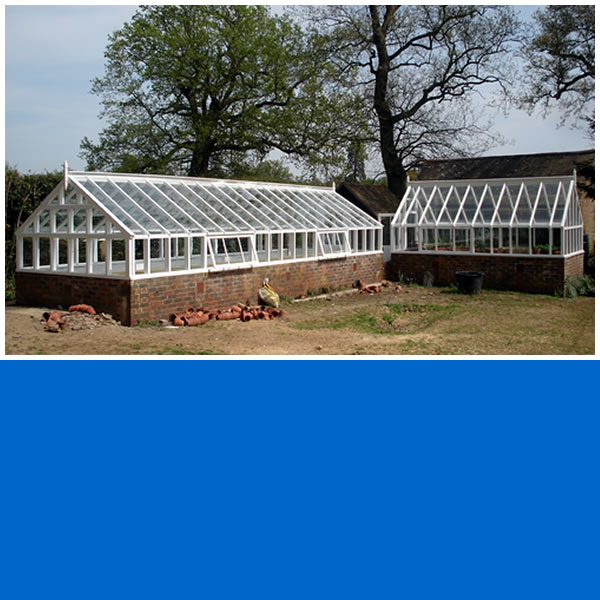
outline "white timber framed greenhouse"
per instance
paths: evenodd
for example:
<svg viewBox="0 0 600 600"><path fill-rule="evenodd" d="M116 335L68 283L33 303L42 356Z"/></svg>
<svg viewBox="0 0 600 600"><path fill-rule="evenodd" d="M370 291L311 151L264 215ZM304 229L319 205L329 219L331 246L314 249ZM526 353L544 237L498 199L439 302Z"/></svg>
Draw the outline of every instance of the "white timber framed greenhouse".
<svg viewBox="0 0 600 600"><path fill-rule="evenodd" d="M577 191L577 178L575 172L573 176L511 179L422 181L411 182L392 222L392 252L439 253L481 255L503 254L521 256L557 256L565 258L583 253L584 227Z"/></svg>
<svg viewBox="0 0 600 600"><path fill-rule="evenodd" d="M17 272L40 273L134 280L195 273L207 273L266 266L381 254L383 239L381 224L340 196L332 188L163 176L97 173L69 171L65 166L64 180L41 204L17 232Z"/></svg>

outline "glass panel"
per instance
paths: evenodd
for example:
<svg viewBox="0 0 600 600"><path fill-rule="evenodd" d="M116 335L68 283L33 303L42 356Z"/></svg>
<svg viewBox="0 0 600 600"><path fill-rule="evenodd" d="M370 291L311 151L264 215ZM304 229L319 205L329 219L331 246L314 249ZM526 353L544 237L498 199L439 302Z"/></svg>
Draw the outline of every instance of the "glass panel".
<svg viewBox="0 0 600 600"><path fill-rule="evenodd" d="M86 222L87 213L86 209L79 209L74 211L73 222L73 230L78 233L82 232L86 232L87 223Z"/></svg>
<svg viewBox="0 0 600 600"><path fill-rule="evenodd" d="M307 248L307 255L310 256L315 256L316 252L316 248L315 243L316 237L314 232L310 232L306 234L307 240L306 238Z"/></svg>
<svg viewBox="0 0 600 600"><path fill-rule="evenodd" d="M551 254L551 249L549 245L549 230L545 228L536 229L538 228L532 230L532 238L533 254Z"/></svg>
<svg viewBox="0 0 600 600"><path fill-rule="evenodd" d="M435 249L435 230L430 228L426 228L422 230L423 240L423 250L434 251Z"/></svg>
<svg viewBox="0 0 600 600"><path fill-rule="evenodd" d="M46 209L41 211L37 218L39 219L39 224L38 228L40 233L50 233L50 211Z"/></svg>
<svg viewBox="0 0 600 600"><path fill-rule="evenodd" d="M490 229L482 227L475 227L474 230L474 244L476 253L489 253L491 249L490 240Z"/></svg>
<svg viewBox="0 0 600 600"><path fill-rule="evenodd" d="M174 183L170 184L158 182L154 184L158 191L172 199L182 210L187 212L207 231L215 232L223 230L222 224L226 222L213 210L211 206L206 204L196 195L191 192L183 185Z"/></svg>
<svg viewBox="0 0 600 600"><path fill-rule="evenodd" d="M65 208L60 208L62 209L57 210L55 214L56 224L56 233L67 233L67 228L69 220L69 216Z"/></svg>
<svg viewBox="0 0 600 600"><path fill-rule="evenodd" d="M24 233L33 233L33 222L28 225L28 226L24 228Z"/></svg>
<svg viewBox="0 0 600 600"><path fill-rule="evenodd" d="M220 231L231 232L237 231L239 229L234 225L222 214L223 212L215 207L216 202L214 198L211 199L201 187L197 186L189 187L180 183L173 183L172 186L175 190L194 205L206 218L206 223L201 223L210 232L216 232Z"/></svg>
<svg viewBox="0 0 600 600"><path fill-rule="evenodd" d="M256 237L256 249L259 262L267 262L268 234L258 234Z"/></svg>
<svg viewBox="0 0 600 600"><path fill-rule="evenodd" d="M467 229L455 229L455 250L458 252L471 252L471 230Z"/></svg>
<svg viewBox="0 0 600 600"><path fill-rule="evenodd" d="M259 229L264 228L261 220L256 215L256 210L248 210L246 202L236 194L234 190L228 186L219 187L213 186L209 188L215 196L234 216L236 224L239 222L240 230Z"/></svg>
<svg viewBox="0 0 600 600"><path fill-rule="evenodd" d="M105 215L97 209L92 209L92 231L95 233L106 233L106 222Z"/></svg>
<svg viewBox="0 0 600 600"><path fill-rule="evenodd" d="M238 214L240 210L234 206L230 199L228 199L225 193L219 191L217 186L198 186L196 185L191 188L208 202L217 211L228 221L234 225L233 229L237 231L247 231L251 226L247 223L242 215Z"/></svg>
<svg viewBox="0 0 600 600"><path fill-rule="evenodd" d="M558 228L554 228L552 231L552 253L555 255L559 255L563 254L562 241L562 230Z"/></svg>
<svg viewBox="0 0 600 600"><path fill-rule="evenodd" d="M510 251L510 228L493 228L493 250L495 254L508 254Z"/></svg>
<svg viewBox="0 0 600 600"><path fill-rule="evenodd" d="M438 251L453 251L453 233L451 229L438 229Z"/></svg>
<svg viewBox="0 0 600 600"><path fill-rule="evenodd" d="M174 233L178 233L187 232L192 224L188 217L175 206L163 198L158 202L145 191L150 185L142 183L138 186L128 182L122 182L117 185L124 193L136 203L149 215L164 228L168 231Z"/></svg>
<svg viewBox="0 0 600 600"><path fill-rule="evenodd" d="M29 268L33 267L33 239L30 237L24 237L23 240L22 254L23 268Z"/></svg>
<svg viewBox="0 0 600 600"><path fill-rule="evenodd" d="M280 213L276 211L271 201L257 190L237 186L233 188L240 201L244 201L248 211L255 215L261 224L260 229L265 230L270 230L286 228L289 226L287 220L281 217Z"/></svg>
<svg viewBox="0 0 600 600"><path fill-rule="evenodd" d="M58 265L63 266L68 264L68 244L66 239L58 239Z"/></svg>
<svg viewBox="0 0 600 600"><path fill-rule="evenodd" d="M135 233L140 234L144 232L140 226L142 224L135 221L135 215L140 212L137 209L129 215L127 211L129 207L122 207L100 186L90 179L80 180L81 185L112 213L118 219L127 227Z"/></svg>
<svg viewBox="0 0 600 600"><path fill-rule="evenodd" d="M39 267L46 267L50 266L50 238L39 238Z"/></svg>
<svg viewBox="0 0 600 600"><path fill-rule="evenodd" d="M529 229L521 228L517 228L512 230L513 240L513 254L530 254L529 245L529 241L530 233Z"/></svg>

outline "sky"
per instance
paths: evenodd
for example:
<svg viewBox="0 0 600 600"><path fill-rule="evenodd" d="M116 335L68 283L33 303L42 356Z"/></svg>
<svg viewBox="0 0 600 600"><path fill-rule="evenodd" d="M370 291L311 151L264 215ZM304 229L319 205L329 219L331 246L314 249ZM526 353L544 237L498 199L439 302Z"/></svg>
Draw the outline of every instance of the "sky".
<svg viewBox="0 0 600 600"><path fill-rule="evenodd" d="M107 125L98 119L100 108L99 99L90 93L91 80L104 74L104 51L110 34L131 18L137 5L97 5L6 5L4 15L5 51L5 162L25 173L61 170L65 159L71 169L84 170L85 162L78 157L81 141L85 136L97 142L99 132ZM568 127L558 128L559 118L556 114L546 119L515 110L507 117L497 115L495 130L512 143L491 149L487 155L571 151L591 148L594 144L581 132Z"/></svg>

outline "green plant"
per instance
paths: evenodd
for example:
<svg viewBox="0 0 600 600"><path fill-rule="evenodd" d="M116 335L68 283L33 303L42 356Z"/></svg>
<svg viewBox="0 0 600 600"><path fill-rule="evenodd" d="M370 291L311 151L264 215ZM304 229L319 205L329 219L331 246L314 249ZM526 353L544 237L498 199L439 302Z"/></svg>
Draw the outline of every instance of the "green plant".
<svg viewBox="0 0 600 600"><path fill-rule="evenodd" d="M16 296L16 289L15 280L14 276L5 279L5 301L8 302L15 300Z"/></svg>
<svg viewBox="0 0 600 600"><path fill-rule="evenodd" d="M592 277L585 275L574 275L567 278L565 282L565 295L570 298L575 298L579 296L595 296L595 282Z"/></svg>

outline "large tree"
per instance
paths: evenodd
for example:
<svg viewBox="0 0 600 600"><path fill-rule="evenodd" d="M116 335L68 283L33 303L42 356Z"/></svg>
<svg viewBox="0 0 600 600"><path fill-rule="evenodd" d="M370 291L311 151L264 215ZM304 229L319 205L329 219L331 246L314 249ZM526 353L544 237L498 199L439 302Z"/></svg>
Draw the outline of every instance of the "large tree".
<svg viewBox="0 0 600 600"><path fill-rule="evenodd" d="M540 105L546 110L558 105L565 119L572 117L577 121L584 121L588 126L588 130L592 138L594 133L595 63L595 5L551 5L537 11L534 16L534 22L523 50L525 62L525 93L520 95L521 103L530 108Z"/></svg>
<svg viewBox="0 0 600 600"><path fill-rule="evenodd" d="M351 79L353 88L361 86L364 101L372 110L373 136L378 145L390 190L400 197L404 194L408 171L424 159L455 155L473 155L485 149L489 123L483 123L471 102L477 90L506 82L509 69L507 63L519 24L512 9L505 6L454 5L450 6L426 5L345 6L337 5L312 10L312 17L318 28L327 30L341 52L332 54L332 59L342 71L349 68L362 70L362 78L357 81Z"/></svg>
<svg viewBox="0 0 600 600"><path fill-rule="evenodd" d="M221 5L143 6L128 24L111 36L105 54L105 75L94 81L92 92L102 97L103 116L110 125L101 132L98 144L84 138L81 152L91 170L180 173L192 176L227 176L241 163L259 166L274 149L305 164L344 163L344 143L359 127L350 102L334 92L328 82L327 50L321 37L308 35L288 17L273 16L265 6Z"/></svg>

